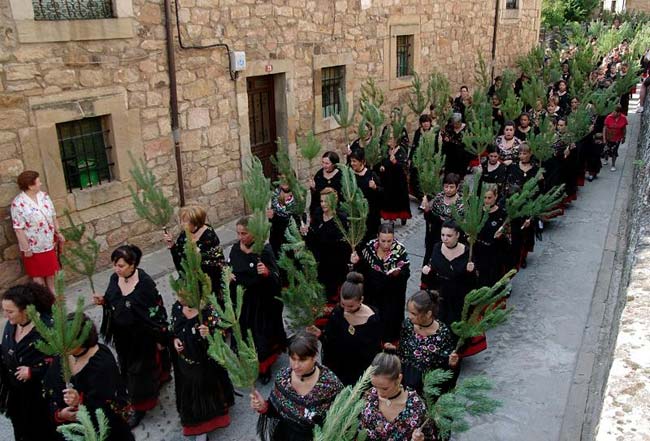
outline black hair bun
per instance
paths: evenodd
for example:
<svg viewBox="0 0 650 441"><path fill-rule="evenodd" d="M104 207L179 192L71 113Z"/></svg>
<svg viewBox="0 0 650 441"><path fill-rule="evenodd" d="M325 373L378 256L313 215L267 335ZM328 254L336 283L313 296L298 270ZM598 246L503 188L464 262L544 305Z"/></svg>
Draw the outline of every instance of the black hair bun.
<svg viewBox="0 0 650 441"><path fill-rule="evenodd" d="M347 282L357 284L361 284L365 281L363 275L357 272L352 271L347 274L346 279Z"/></svg>

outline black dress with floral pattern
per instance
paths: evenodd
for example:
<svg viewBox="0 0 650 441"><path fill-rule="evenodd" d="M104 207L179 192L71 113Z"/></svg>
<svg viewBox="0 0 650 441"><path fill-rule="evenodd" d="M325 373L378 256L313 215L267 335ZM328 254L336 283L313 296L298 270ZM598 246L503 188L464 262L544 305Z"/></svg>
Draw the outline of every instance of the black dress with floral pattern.
<svg viewBox="0 0 650 441"><path fill-rule="evenodd" d="M423 262L427 262L430 258L435 244L441 240L441 229L444 222L453 218L452 214L455 206L455 208L461 216L464 212L464 208L460 192L458 192L456 201L449 205L445 204L445 196L443 192L439 192L429 202L429 207L425 207L424 216L426 224L425 237L425 253Z"/></svg>
<svg viewBox="0 0 650 441"><path fill-rule="evenodd" d="M319 378L310 392L304 396L297 393L291 384L291 368L285 368L279 372L275 380L274 387L268 399L268 411L259 417L257 431L263 441L313 441L313 427L323 422L326 414L337 395L343 389L343 385L331 370L321 365L317 365L320 370Z"/></svg>
<svg viewBox="0 0 650 441"><path fill-rule="evenodd" d="M277 259L279 259L282 244L285 243L285 233L289 225L291 219L293 218L299 228L301 220L299 216L303 213L297 213L296 202L294 197L290 194L284 199L280 197L282 191L278 186L273 193L271 200L271 208L273 212L273 216L270 221L271 227L269 238L269 242Z"/></svg>
<svg viewBox="0 0 650 441"><path fill-rule="evenodd" d="M426 418L426 408L424 402L414 390L407 390L408 395L405 407L392 422L387 420L381 412L379 408L379 399L377 390L373 388L367 393L366 405L361 415L360 426L367 434L369 440L388 441L409 441L414 431L422 426Z"/></svg>

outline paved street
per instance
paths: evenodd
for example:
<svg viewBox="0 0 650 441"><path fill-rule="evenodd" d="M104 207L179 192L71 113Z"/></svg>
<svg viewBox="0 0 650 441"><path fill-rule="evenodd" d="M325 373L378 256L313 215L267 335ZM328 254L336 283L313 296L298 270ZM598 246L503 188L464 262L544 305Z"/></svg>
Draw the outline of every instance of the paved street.
<svg viewBox="0 0 650 441"><path fill-rule="evenodd" d="M564 216L551 222L529 260L529 267L516 276L512 297L508 303L515 308L509 323L489 335L489 350L464 361L464 375L487 374L495 384L494 396L504 403L494 416L476 421L471 431L458 438L464 441L502 441L517 440L548 441L560 439L567 405L570 401L570 392L575 376L580 376L580 367L576 372L584 330L587 324L609 228L621 211L616 202L627 197L628 183L625 179L631 174L632 158L628 155L629 147L622 146L617 173L604 168L599 179L580 188L578 199ZM167 384L163 391L161 406L149 413L135 432L137 440L157 440L174 441L183 440L173 399L173 384ZM424 247L423 218L412 204L415 217L405 227L397 226L397 238L405 244L411 256L413 270L409 285L409 294L417 289ZM231 413L233 422L229 428L215 432L211 438L226 441L255 441L255 416L248 407L248 397L239 398ZM142 267L155 277L168 307L173 303L168 277L172 264L168 251L162 250L144 257ZM12 439L10 423L4 417L0 421L0 439ZM109 270L95 276L99 289L103 289L110 274ZM72 286L70 291L82 295L89 293L85 282ZM631 133L638 132L638 116L630 113ZM100 308L89 308L89 314L98 322L100 318ZM276 368L287 364L284 357ZM628 141L635 142L636 136L629 136ZM268 394L268 387L262 387L263 394ZM222 241L233 240L232 235Z"/></svg>

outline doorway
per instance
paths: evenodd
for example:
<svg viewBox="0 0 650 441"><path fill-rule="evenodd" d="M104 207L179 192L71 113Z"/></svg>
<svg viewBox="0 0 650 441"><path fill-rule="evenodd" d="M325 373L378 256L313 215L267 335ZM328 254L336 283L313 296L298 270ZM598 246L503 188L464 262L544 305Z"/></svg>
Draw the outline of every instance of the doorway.
<svg viewBox="0 0 650 441"><path fill-rule="evenodd" d="M247 77L248 114L250 137L250 143L251 153L260 159L262 163L265 175L275 181L277 173L272 163L271 159L277 151L276 140L277 136L274 75L264 75L264 76Z"/></svg>

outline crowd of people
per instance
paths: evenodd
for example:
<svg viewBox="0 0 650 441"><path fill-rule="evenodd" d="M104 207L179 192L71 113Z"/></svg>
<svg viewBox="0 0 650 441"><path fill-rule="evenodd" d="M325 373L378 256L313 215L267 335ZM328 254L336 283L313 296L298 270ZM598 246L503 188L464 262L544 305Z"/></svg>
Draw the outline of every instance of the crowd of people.
<svg viewBox="0 0 650 441"><path fill-rule="evenodd" d="M479 160L467 152L463 141L474 102L467 85L449 103L453 111L448 121L439 121L435 111L418 116L419 126L410 140L404 133L388 137L384 158L371 169L366 164L363 139L347 148L322 154L321 167L310 182L311 200L307 218L296 212L292 188L282 180L275 190L267 213L271 227L270 240L260 255L255 254L246 216L237 222L237 240L226 259L216 232L207 222L205 209L196 206L184 207L178 212L182 231L176 238L166 233L163 237L179 274L187 240L196 244L202 257L201 269L208 275L219 302L242 286L244 293L240 324L244 332L251 331L259 359L259 382L275 381L268 399L255 390L250 397L250 405L259 415L258 433L264 441L311 441L314 426L321 423L341 388L355 383L370 364L375 368L359 424L370 440L434 440L436 427L425 424L424 375L437 367L454 372L442 391L453 388L463 359L487 347L480 339L457 349L457 339L450 325L460 320L466 294L476 287L491 286L509 270L527 268L527 256L549 218L507 219L505 200L535 178L542 193L564 183L566 195L556 213L576 199L579 187L597 178L603 165L611 161L611 172L615 172L619 146L626 138L628 92L609 115L593 114L589 133L575 142L566 142L567 120L577 110L582 97L571 94L569 59L561 61L562 78L548 86L548 95L532 108L523 107L516 121L506 121L501 108L502 79L497 77L488 93L495 132L494 142ZM45 319L52 311L55 272L60 268L54 246L63 240L52 201L42 190L38 173L26 170L17 178L21 192L12 202L11 215L26 272L34 282L13 286L2 295L2 308L7 321L0 349L0 407L12 421L16 440L62 440L56 425L76 421L79 404L104 411L111 425L109 440L133 440L131 430L157 403L161 385L174 378L177 404L184 435L205 440L210 432L230 424L229 410L237 396L225 368L208 356L206 335L219 331L220 317L212 305L199 312L179 299L167 310L154 280L139 265L143 252L133 244L116 247L111 256L114 272L104 293L94 293L93 301L104 310L99 332L92 323L90 333L70 357L72 380L66 385L61 378L61 360L41 353L34 344L40 337L26 310L32 304ZM279 298L285 278L277 264L291 217L295 219L318 266L318 278L330 308L318 325L288 335ZM338 226L348 222L337 203L342 198L341 159L344 155L368 204L367 234L359 248L351 249ZM425 195L419 186L414 154L425 133L433 130L445 158L441 193ZM488 217L472 253L453 214L463 214L462 183L468 179L479 179ZM395 222L412 218L409 197L417 198L425 223L423 267L413 268L406 247L395 238ZM593 88L606 88L629 71L621 61L624 44L595 67L590 79ZM554 126L553 156L540 162L526 141L548 121ZM288 348L289 365L272 378L272 367L284 349ZM407 283L412 274L420 278L421 289L407 297ZM510 88L519 94L529 79L523 74ZM233 275L228 286L222 282L222 269L229 264Z"/></svg>

